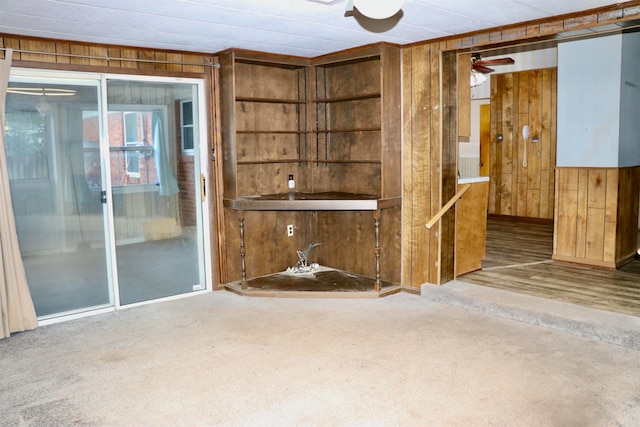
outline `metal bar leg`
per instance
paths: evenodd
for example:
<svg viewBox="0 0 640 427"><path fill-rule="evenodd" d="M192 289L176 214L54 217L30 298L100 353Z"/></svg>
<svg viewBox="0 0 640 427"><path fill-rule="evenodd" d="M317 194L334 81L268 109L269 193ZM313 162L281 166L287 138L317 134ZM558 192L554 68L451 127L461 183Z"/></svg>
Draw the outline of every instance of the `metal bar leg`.
<svg viewBox="0 0 640 427"><path fill-rule="evenodd" d="M375 265L375 273L376 277L375 284L375 292L381 292L380 267L380 260L381 250L379 236L379 226L381 213L379 209L374 212L375 239L375 244L374 253L376 262Z"/></svg>
<svg viewBox="0 0 640 427"><path fill-rule="evenodd" d="M241 281L241 286L244 291L247 287L246 282L246 270L245 255L244 232L244 212L239 210L239 221L240 243L241 269L242 278Z"/></svg>

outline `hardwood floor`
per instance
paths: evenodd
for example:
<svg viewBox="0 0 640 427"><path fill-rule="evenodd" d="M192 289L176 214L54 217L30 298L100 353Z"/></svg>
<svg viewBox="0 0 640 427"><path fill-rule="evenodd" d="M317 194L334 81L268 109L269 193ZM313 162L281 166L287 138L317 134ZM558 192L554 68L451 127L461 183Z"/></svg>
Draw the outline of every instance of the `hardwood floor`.
<svg viewBox="0 0 640 427"><path fill-rule="evenodd" d="M553 224L529 222L519 220L490 217L487 223L487 240L486 255L482 270L457 277L462 281L591 307L599 309L640 316L640 259L635 259L616 271L596 268L574 264L551 262L553 231Z"/></svg>

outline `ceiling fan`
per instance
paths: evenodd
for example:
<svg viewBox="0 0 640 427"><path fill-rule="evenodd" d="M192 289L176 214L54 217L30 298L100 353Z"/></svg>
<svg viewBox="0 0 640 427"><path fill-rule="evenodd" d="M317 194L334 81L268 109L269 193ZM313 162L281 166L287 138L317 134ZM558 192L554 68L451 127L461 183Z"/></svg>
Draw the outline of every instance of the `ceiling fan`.
<svg viewBox="0 0 640 427"><path fill-rule="evenodd" d="M516 63L513 59L509 57L499 58L484 60L482 59L481 54L477 53L471 55L472 65L472 70L481 73L486 74L496 71L488 66L510 65Z"/></svg>

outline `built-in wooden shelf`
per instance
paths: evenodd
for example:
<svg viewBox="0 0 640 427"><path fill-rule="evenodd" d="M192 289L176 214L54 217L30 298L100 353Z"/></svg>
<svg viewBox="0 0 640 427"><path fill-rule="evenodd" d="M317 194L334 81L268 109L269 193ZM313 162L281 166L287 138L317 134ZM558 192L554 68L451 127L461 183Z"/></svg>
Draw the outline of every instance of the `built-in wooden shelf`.
<svg viewBox="0 0 640 427"><path fill-rule="evenodd" d="M382 295L385 280L398 283L401 258L399 248L402 197L401 164L401 53L399 46L382 43L314 59L275 55L232 49L219 54L220 78L222 173L227 278L239 281L241 291L262 292L258 289L246 289L251 279L270 274L282 267L283 253L293 254L313 241L323 242L315 260L331 268L368 277L368 288L378 295ZM291 225L297 230L294 234L284 233L284 225ZM294 177L295 189L289 189L287 176ZM320 288L322 283L313 283L312 289Z"/></svg>

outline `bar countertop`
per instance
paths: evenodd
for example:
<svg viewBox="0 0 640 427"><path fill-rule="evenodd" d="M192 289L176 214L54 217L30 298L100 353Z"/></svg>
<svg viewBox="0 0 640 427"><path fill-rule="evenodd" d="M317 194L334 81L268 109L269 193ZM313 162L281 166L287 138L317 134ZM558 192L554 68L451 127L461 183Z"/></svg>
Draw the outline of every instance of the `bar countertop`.
<svg viewBox="0 0 640 427"><path fill-rule="evenodd" d="M319 192L315 193L303 192L289 192L273 194L246 196L235 199L224 199L224 207L236 210L287 210L318 211L322 210L343 211L377 210L401 206L401 197L387 198L383 199L376 195L360 194L340 192Z"/></svg>

